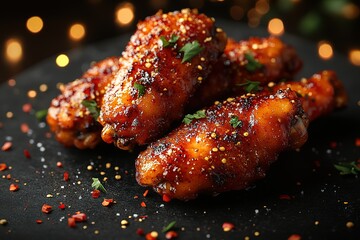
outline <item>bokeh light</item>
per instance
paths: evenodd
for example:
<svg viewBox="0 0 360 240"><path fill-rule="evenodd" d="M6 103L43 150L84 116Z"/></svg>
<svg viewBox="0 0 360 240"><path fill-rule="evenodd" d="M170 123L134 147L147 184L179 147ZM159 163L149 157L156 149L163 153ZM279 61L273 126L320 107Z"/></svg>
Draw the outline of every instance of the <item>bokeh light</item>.
<svg viewBox="0 0 360 240"><path fill-rule="evenodd" d="M116 10L115 15L116 16L115 20L118 25L123 26L129 25L134 19L135 15L134 14L134 8L133 4L129 3L126 2L119 5Z"/></svg>
<svg viewBox="0 0 360 240"><path fill-rule="evenodd" d="M352 49L354 50L350 50L349 55L349 59L352 64L356 66L360 66L360 49Z"/></svg>
<svg viewBox="0 0 360 240"><path fill-rule="evenodd" d="M33 16L28 19L26 23L26 26L29 31L33 33L37 33L41 31L43 27L43 20L38 16Z"/></svg>
<svg viewBox="0 0 360 240"><path fill-rule="evenodd" d="M20 40L14 38L10 38L12 39L7 40L5 44L5 56L8 61L12 63L16 63L21 60L21 59L23 55L23 49Z"/></svg>
<svg viewBox="0 0 360 240"><path fill-rule="evenodd" d="M327 60L333 57L333 49L330 43L325 41L321 41L323 42L319 42L318 47L318 54L322 59Z"/></svg>
<svg viewBox="0 0 360 240"><path fill-rule="evenodd" d="M268 32L273 35L277 35L278 36L283 34L285 30L284 25L282 20L278 18L274 18L270 20L268 24Z"/></svg>
<svg viewBox="0 0 360 240"><path fill-rule="evenodd" d="M243 8L242 7L238 5L235 5L230 8L230 15L232 18L232 19L240 21L238 20L241 20L244 16L244 12L245 12Z"/></svg>
<svg viewBox="0 0 360 240"><path fill-rule="evenodd" d="M69 60L68 56L64 54L61 54L57 56L56 60L56 64L60 67L65 67L69 64Z"/></svg>
<svg viewBox="0 0 360 240"><path fill-rule="evenodd" d="M86 33L85 26L83 24L79 23L72 24L69 30L69 35L70 39L75 40L75 41L83 39Z"/></svg>

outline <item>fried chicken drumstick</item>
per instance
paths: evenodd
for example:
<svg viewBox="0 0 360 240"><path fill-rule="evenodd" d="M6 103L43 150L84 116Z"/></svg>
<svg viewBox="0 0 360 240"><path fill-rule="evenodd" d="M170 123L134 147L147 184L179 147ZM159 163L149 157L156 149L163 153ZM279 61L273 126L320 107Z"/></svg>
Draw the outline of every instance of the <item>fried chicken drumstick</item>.
<svg viewBox="0 0 360 240"><path fill-rule="evenodd" d="M184 200L196 198L200 194L216 194L227 191L243 189L264 176L271 163L275 161L280 153L289 149L295 149L300 147L307 141L307 130L308 122L346 104L347 98L341 84L334 72L324 71L306 80L279 85L254 94L249 94L219 102L205 110L200 118L183 124L168 135L152 144L143 152L139 156L136 161L137 180L140 185L153 187L156 192L169 197Z"/></svg>
<svg viewBox="0 0 360 240"><path fill-rule="evenodd" d="M147 144L161 136L168 131L174 122L180 120L183 116L186 104L204 79L208 76L225 47L227 39L226 35L221 29L216 27L214 19L208 17L203 14L199 14L194 10L185 9L181 11L177 11L164 14L160 12L138 23L137 30L131 38L123 54L127 58L122 62L123 66L105 94L101 107L99 121L104 127L102 131L102 139L108 143L113 143L121 149L130 149L137 145Z"/></svg>
<svg viewBox="0 0 360 240"><path fill-rule="evenodd" d="M101 141L100 135L102 127L91 114L87 108L82 103L84 100L93 101L98 105L101 103L106 87L114 77L121 65L121 62L118 57L110 57L92 65L83 75L81 78L67 84L61 89L61 94L52 100L50 105L46 119L51 131L55 133L55 138L61 143L69 147L74 146L80 149L93 148Z"/></svg>

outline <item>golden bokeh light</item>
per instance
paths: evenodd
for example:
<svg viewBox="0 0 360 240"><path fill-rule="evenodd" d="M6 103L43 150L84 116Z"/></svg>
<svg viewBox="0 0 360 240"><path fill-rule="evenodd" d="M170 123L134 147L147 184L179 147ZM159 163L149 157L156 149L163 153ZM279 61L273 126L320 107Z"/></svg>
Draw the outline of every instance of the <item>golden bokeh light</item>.
<svg viewBox="0 0 360 240"><path fill-rule="evenodd" d="M41 31L43 27L43 21L40 17L36 16L33 16L28 19L26 23L26 26L29 31L33 33L37 33Z"/></svg>
<svg viewBox="0 0 360 240"><path fill-rule="evenodd" d="M16 62L20 61L23 55L23 49L20 40L12 38L12 39L7 40L5 44L5 56L8 61L12 63L16 63Z"/></svg>
<svg viewBox="0 0 360 240"><path fill-rule="evenodd" d="M129 3L121 3L117 8L115 14L115 20L118 25L123 26L129 25L134 19L135 15L134 14L134 8L133 4Z"/></svg>
<svg viewBox="0 0 360 240"><path fill-rule="evenodd" d="M350 50L349 55L349 59L352 64L356 66L360 66L360 49L352 49L354 50Z"/></svg>
<svg viewBox="0 0 360 240"><path fill-rule="evenodd" d="M256 2L255 8L258 13L263 15L267 13L269 10L270 9L269 4L267 0L260 0Z"/></svg>
<svg viewBox="0 0 360 240"><path fill-rule="evenodd" d="M30 90L27 92L27 96L30 98L35 98L37 96L37 92L34 90Z"/></svg>
<svg viewBox="0 0 360 240"><path fill-rule="evenodd" d="M327 60L333 57L333 49L330 43L323 41L318 44L318 54L322 59Z"/></svg>
<svg viewBox="0 0 360 240"><path fill-rule="evenodd" d="M278 36L283 34L285 30L284 25L282 20L278 18L274 18L270 20L268 24L268 32L273 35L277 35Z"/></svg>
<svg viewBox="0 0 360 240"><path fill-rule="evenodd" d="M68 56L64 54L61 54L57 56L56 60L56 64L60 67L65 67L69 64L69 60Z"/></svg>
<svg viewBox="0 0 360 240"><path fill-rule="evenodd" d="M79 23L72 24L69 30L69 35L70 39L75 40L75 41L83 39L86 33L85 26L83 24Z"/></svg>
<svg viewBox="0 0 360 240"><path fill-rule="evenodd" d="M360 10L358 6L353 3L347 3L341 10L342 15L346 18L350 20L356 19L360 14Z"/></svg>

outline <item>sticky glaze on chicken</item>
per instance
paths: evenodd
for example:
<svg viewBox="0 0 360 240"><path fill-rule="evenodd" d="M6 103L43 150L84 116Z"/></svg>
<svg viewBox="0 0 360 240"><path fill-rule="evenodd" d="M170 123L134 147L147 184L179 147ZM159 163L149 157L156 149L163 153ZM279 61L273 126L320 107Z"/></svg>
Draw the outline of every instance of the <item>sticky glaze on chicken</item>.
<svg viewBox="0 0 360 240"><path fill-rule="evenodd" d="M211 73L208 78L190 101L189 111L193 111L196 109L201 108L207 105L211 105L215 100L219 100L231 96L238 96L246 93L240 85L244 84L248 81L256 82L261 86L265 86L270 82L277 82L292 79L297 72L302 68L302 61L293 47L285 43L279 38L271 36L265 38L255 37L251 37L247 40L237 41L229 38L224 52Z"/></svg>
<svg viewBox="0 0 360 240"><path fill-rule="evenodd" d="M113 78L120 67L121 63L117 57L110 57L92 65L83 75L81 78L69 83L62 87L61 94L52 100L47 115L47 122L50 128L55 134L55 136L58 141L66 146L74 146L80 149L93 148L102 140L100 136L102 127L93 117L88 110L82 103L83 100L94 100L97 104L101 103L106 87Z"/></svg>
<svg viewBox="0 0 360 240"><path fill-rule="evenodd" d="M182 120L185 107L190 98L201 83L208 75L225 47L227 39L225 33L215 26L214 19L208 17L203 14L199 14L194 10L185 9L181 11L177 11L164 14L160 12L138 23L137 30L132 37L124 52L126 60L122 62L123 66L106 93L101 108L101 113L99 120L104 127L102 131L102 139L108 143L113 143L121 149L130 149L134 146L147 144L161 136L168 131L174 121ZM200 50L189 59L185 55L183 47Z"/></svg>
<svg viewBox="0 0 360 240"><path fill-rule="evenodd" d="M329 71L324 71L300 82L293 82L267 89L259 93L230 99L223 102L219 102L205 111L205 118L194 120L188 125L184 124L165 137L150 145L136 160L137 180L140 185L151 186L160 194L164 194L170 197L185 200L194 198L201 194L215 194L232 190L244 189L258 179L264 177L269 165L274 162L279 154L288 149L299 148L306 141L308 120L307 115L313 120L320 116L328 114L331 109L344 107L348 101L342 85L333 72ZM308 114L302 111L304 107ZM295 91L289 90L293 87Z"/></svg>

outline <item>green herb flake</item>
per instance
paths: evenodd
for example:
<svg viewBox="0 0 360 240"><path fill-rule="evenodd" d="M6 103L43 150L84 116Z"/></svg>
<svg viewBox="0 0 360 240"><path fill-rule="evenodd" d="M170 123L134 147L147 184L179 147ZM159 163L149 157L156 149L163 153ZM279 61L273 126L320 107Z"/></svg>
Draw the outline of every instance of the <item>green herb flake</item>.
<svg viewBox="0 0 360 240"><path fill-rule="evenodd" d="M187 125L191 123L193 119L198 119L205 118L206 116L205 110L198 110L196 113L192 114L188 114L184 117L183 122L184 123Z"/></svg>
<svg viewBox="0 0 360 240"><path fill-rule="evenodd" d="M162 229L162 232L165 233L169 231L173 228L174 228L175 224L176 226L176 221L171 221L173 222L170 222L167 226Z"/></svg>
<svg viewBox="0 0 360 240"><path fill-rule="evenodd" d="M351 174L358 175L356 174L360 173L360 167L357 163L353 161L354 162L341 162L338 164L334 164L334 166L340 173L340 175L347 175Z"/></svg>
<svg viewBox="0 0 360 240"><path fill-rule="evenodd" d="M98 178L92 178L92 182L93 181L91 186L95 189L99 190L105 193L107 192L106 190Z"/></svg>
<svg viewBox="0 0 360 240"><path fill-rule="evenodd" d="M237 84L237 86L242 86L246 92L250 93L251 92L256 92L260 90L261 90L260 83L261 82L255 81L246 80L246 82L245 83Z"/></svg>
<svg viewBox="0 0 360 240"><path fill-rule="evenodd" d="M237 116L232 116L229 122L233 128L235 128L242 127L243 123Z"/></svg>
<svg viewBox="0 0 360 240"><path fill-rule="evenodd" d="M253 54L251 53L245 53L245 58L247 61L246 65L245 66L248 71L253 72L261 68L263 65L255 59Z"/></svg>
<svg viewBox="0 0 360 240"><path fill-rule="evenodd" d="M134 82L136 83L134 83L134 88L137 89L138 93L138 97L142 97L145 93L146 89L145 86L139 83Z"/></svg>
<svg viewBox="0 0 360 240"><path fill-rule="evenodd" d="M83 106L87 108L87 109L90 113L92 117L96 120L97 120L100 114L100 108L97 104L95 100L83 100L81 103Z"/></svg>
<svg viewBox="0 0 360 240"><path fill-rule="evenodd" d="M42 121L46 116L48 112L48 111L47 109L43 109L43 110L36 111L35 113L35 117L36 117L38 121Z"/></svg>
<svg viewBox="0 0 360 240"><path fill-rule="evenodd" d="M179 38L180 37L174 34L173 33L171 37L168 41L164 36L160 36L160 40L162 41L162 44L164 48L171 47L175 45Z"/></svg>
<svg viewBox="0 0 360 240"><path fill-rule="evenodd" d="M194 41L190 43L185 44L179 51L184 53L183 57L182 62L183 63L187 61L190 61L193 57L200 53L204 48L195 40L196 41Z"/></svg>

